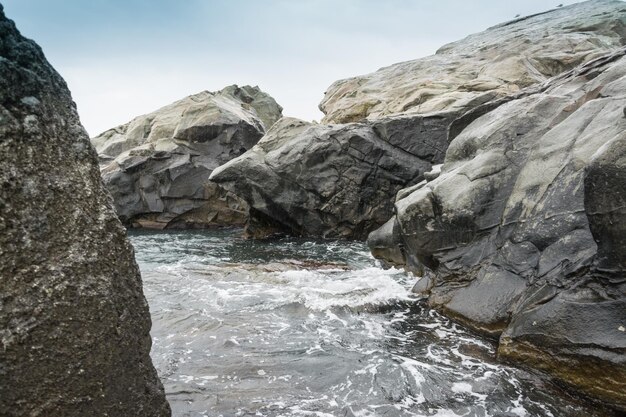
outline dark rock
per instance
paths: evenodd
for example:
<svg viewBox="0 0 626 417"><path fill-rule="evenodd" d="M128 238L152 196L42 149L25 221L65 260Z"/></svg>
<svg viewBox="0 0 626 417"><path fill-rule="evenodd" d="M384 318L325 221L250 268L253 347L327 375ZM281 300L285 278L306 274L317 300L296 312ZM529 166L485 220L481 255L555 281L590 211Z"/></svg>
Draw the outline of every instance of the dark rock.
<svg viewBox="0 0 626 417"><path fill-rule="evenodd" d="M285 118L278 122L259 143L248 152L216 169L210 179L246 200L252 208L250 223L256 225L249 233L259 238L277 232L332 238L364 239L368 233L383 224L392 215L393 205L391 198L399 190L409 184L419 182L434 163L441 162L447 145L446 126L457 114L452 113L444 115L384 118L374 122L339 125L320 125L289 118Z"/></svg>
<svg viewBox="0 0 626 417"><path fill-rule="evenodd" d="M82 126L65 82L48 63L39 47L19 34L12 21L6 19L0 5L0 416L170 416L170 410L149 354L151 345L149 312L133 250L113 210L110 197L102 185L96 155Z"/></svg>
<svg viewBox="0 0 626 417"><path fill-rule="evenodd" d="M394 217L378 229L369 234L367 242L372 254L377 258L383 261L383 266L398 266L403 267L406 263L405 257L403 251L401 242L394 240L400 235L399 232L393 230L397 225Z"/></svg>
<svg viewBox="0 0 626 417"><path fill-rule="evenodd" d="M218 92L203 92L185 98L146 115L138 117L126 124L107 131L91 140L100 156L103 180L114 199L118 216L126 226L152 228L192 228L218 226L243 226L248 216L248 205L233 193L225 190L208 180L213 169L250 149L281 115L282 108L269 96L256 87L229 86Z"/></svg>
<svg viewBox="0 0 626 417"><path fill-rule="evenodd" d="M626 254L626 147L623 108L626 103L626 50L620 50L553 79L540 88L531 89L475 119L450 143L440 176L402 193L396 204L395 226L372 233L372 243L388 242L395 247L377 249L378 256L389 256L402 247L407 269L425 266L433 271L429 303L480 332L500 337L499 357L547 371L583 392L626 410Z"/></svg>

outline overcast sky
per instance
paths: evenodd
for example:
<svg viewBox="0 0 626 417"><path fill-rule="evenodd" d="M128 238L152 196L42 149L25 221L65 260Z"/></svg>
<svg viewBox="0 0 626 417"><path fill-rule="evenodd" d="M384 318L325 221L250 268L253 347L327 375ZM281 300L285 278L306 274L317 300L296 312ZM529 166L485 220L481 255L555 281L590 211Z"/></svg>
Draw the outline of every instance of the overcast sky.
<svg viewBox="0 0 626 417"><path fill-rule="evenodd" d="M284 107L283 114L309 120L323 117L317 107L327 87L335 80L371 72L383 66L432 54L442 45L512 18L517 14L526 15L577 2L563 0L215 0L1 0L7 16L15 21L21 32L41 45L48 59L66 80L77 103L82 122L90 134L94 135L188 95L204 90L216 91L230 84L257 85L270 94Z"/></svg>

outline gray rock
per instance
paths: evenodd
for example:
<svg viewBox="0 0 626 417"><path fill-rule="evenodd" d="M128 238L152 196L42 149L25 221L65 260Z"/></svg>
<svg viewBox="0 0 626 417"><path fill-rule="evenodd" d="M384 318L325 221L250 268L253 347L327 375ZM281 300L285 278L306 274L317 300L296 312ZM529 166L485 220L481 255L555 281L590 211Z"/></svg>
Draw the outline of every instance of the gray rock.
<svg viewBox="0 0 626 417"><path fill-rule="evenodd" d="M467 111L479 104L506 96L534 84L543 82L552 77L623 46L625 37L626 7L623 2L612 0L593 0L522 18L496 26L440 48L435 55L389 66L370 74L338 81L329 87L319 108L325 113L324 123L356 122L397 114L420 114L444 111Z"/></svg>
<svg viewBox="0 0 626 417"><path fill-rule="evenodd" d="M395 206L397 215L389 222L394 224L371 234L372 243L390 242L393 247L379 248L376 254L384 257L402 247L407 269L427 267L432 271L432 287L429 294L429 303L480 332L500 337L499 357L545 370L585 393L626 410L626 334L623 330L626 322L626 144L624 133L626 126L622 110L626 104L626 50L622 49L553 79L540 88L532 89L474 120L451 142L440 175L404 193Z"/></svg>
<svg viewBox="0 0 626 417"><path fill-rule="evenodd" d="M523 87L534 86L538 91L549 77L620 47L625 39L626 6L618 1L596 0L504 24L442 48L435 56L392 66L370 75L337 82L327 92L321 107L327 114L325 122L359 122L304 127L287 122L269 136L264 145L219 169L212 179L244 199L252 208L247 230L251 236L261 237L281 232L321 237L361 239L380 226L393 214L391 201L399 190L416 187L422 179L433 180L439 173L430 166L440 163L450 141L475 119L514 99L529 95ZM399 258L399 252L394 249L386 259ZM356 141L367 142L366 149L360 149Z"/></svg>
<svg viewBox="0 0 626 417"><path fill-rule="evenodd" d="M110 197L102 185L96 155L82 126L65 82L48 63L39 47L19 34L12 21L6 19L0 5L0 415L8 416L170 416L170 409L149 355L151 345L149 312L133 250L113 210Z"/></svg>
<svg viewBox="0 0 626 417"><path fill-rule="evenodd" d="M383 224L392 215L393 203L389 198L406 185L421 181L424 172L429 171L433 162L442 162L446 143L446 132L440 128L443 116L439 115L433 117L427 116L383 118L374 122L339 125L318 125L290 118L280 120L258 144L245 154L216 169L210 179L242 197L252 206L247 232L250 236L263 237L279 232L330 238L364 239L368 233Z"/></svg>
<svg viewBox="0 0 626 417"><path fill-rule="evenodd" d="M263 135L266 129L280 118L282 109L272 98L257 87L240 87L233 85L214 93L205 91L185 98L146 115L138 117L126 124L107 131L91 140L100 156L103 180L113 197L119 218L128 226L152 228L179 228L244 225L248 215L248 205L235 195L208 181L213 169L250 149Z"/></svg>

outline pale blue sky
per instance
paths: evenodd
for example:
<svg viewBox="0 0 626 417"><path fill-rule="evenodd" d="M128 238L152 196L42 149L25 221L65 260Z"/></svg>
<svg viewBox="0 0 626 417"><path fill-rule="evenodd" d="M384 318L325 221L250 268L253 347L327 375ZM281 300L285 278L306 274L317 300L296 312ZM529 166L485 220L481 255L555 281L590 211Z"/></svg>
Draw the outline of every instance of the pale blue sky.
<svg viewBox="0 0 626 417"><path fill-rule="evenodd" d="M0 0L8 17L15 20L22 33L40 43L49 60L68 82L84 125L92 136L185 96L204 90L218 90L230 84L257 85L270 94L284 107L284 114L309 120L322 118L317 106L327 88L334 80L371 72L383 66L432 54L440 46L514 17L544 11L562 3L566 5L577 1L556 0L208 0Z"/></svg>

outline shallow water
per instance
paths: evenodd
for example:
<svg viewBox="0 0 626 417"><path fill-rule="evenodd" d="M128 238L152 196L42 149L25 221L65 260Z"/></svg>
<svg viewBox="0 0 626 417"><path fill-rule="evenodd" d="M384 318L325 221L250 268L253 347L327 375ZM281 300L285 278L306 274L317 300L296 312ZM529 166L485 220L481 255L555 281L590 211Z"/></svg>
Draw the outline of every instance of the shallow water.
<svg viewBox="0 0 626 417"><path fill-rule="evenodd" d="M271 242L257 242L240 239L238 230L222 231L130 232L152 314L153 360L165 387L174 416L310 416L322 417L425 416L602 416L602 412L582 402L535 375L496 363L494 346L429 309L409 291L415 280L399 270L381 270L363 243L283 239Z"/></svg>

